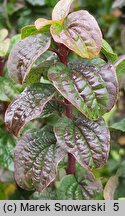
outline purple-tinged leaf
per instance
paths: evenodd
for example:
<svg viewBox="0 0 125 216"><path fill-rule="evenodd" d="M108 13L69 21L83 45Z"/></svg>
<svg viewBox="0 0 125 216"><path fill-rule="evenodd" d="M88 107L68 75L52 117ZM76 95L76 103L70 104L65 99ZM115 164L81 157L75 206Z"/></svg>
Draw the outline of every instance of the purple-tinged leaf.
<svg viewBox="0 0 125 216"><path fill-rule="evenodd" d="M15 182L14 177L14 175L12 171L4 169L0 167L0 182L5 184L6 183L10 183L8 184L13 183Z"/></svg>
<svg viewBox="0 0 125 216"><path fill-rule="evenodd" d="M102 47L101 52L105 55L109 62L110 61L111 63L115 63L114 62L118 57L116 53L114 53L111 47L107 42L107 40L106 42L103 38L102 43Z"/></svg>
<svg viewBox="0 0 125 216"><path fill-rule="evenodd" d="M0 77L0 101L6 101L10 102L11 100L19 94L19 92L16 86L14 86L14 83L9 79L4 77Z"/></svg>
<svg viewBox="0 0 125 216"><path fill-rule="evenodd" d="M46 104L46 106L44 108L40 117L42 118L46 118L53 114L60 115L65 112L65 106L62 104L60 104L61 102L60 103L56 102L56 99L55 101L51 100Z"/></svg>
<svg viewBox="0 0 125 216"><path fill-rule="evenodd" d="M25 134L23 136L18 143L15 150L14 165L15 163L15 178L17 182L18 185L22 188L28 190L34 190L34 189L40 192L41 192L55 179L56 175L57 166L60 161L61 161L65 154L65 152L56 144L56 140L54 134L51 129L45 127L45 128L33 132L33 131L28 132Z"/></svg>
<svg viewBox="0 0 125 216"><path fill-rule="evenodd" d="M69 119L66 117L60 118L58 122L55 125L54 130L57 141L61 148L66 149L69 153L73 154L77 161L84 167L88 169L98 168L104 165L107 161L110 147L110 135L107 127L105 124L104 120L102 119L95 121L91 121L84 116L80 116L79 118L73 121Z"/></svg>
<svg viewBox="0 0 125 216"><path fill-rule="evenodd" d="M113 107L115 104L117 100L118 92L119 91L117 78L116 74L116 70L114 66L111 64L105 64L107 65L103 65L99 70L99 73L104 81L106 86L107 92L108 90L109 98L107 104L107 111L110 111Z"/></svg>
<svg viewBox="0 0 125 216"><path fill-rule="evenodd" d="M29 85L33 83L37 83L41 81L40 80L42 76L46 78L47 78L47 73L50 66L53 65L54 61L52 60L46 60L48 61L44 61L38 65L32 68L26 78L24 84Z"/></svg>
<svg viewBox="0 0 125 216"><path fill-rule="evenodd" d="M98 118L104 114L107 110L108 93L107 89L106 89L104 80L102 78L100 74L99 76L98 69L94 66L86 66L82 64L79 64L73 67L71 73L70 70L66 66L60 63L58 63L49 68L48 74L49 78L53 83L57 90L68 100L81 112L89 118L94 120Z"/></svg>
<svg viewBox="0 0 125 216"><path fill-rule="evenodd" d="M60 24L53 24L51 27L51 33L53 38L57 43L61 43L80 56L84 58L93 58L97 56L98 56L102 46L102 34L100 29L94 17L84 10L79 10L81 11L74 12L68 15L63 24L63 26Z"/></svg>
<svg viewBox="0 0 125 216"><path fill-rule="evenodd" d="M73 1L74 0L60 0L55 6L52 13L52 20L56 20L62 22L63 22L64 18L65 19L69 12L71 5Z"/></svg>
<svg viewBox="0 0 125 216"><path fill-rule="evenodd" d="M24 39L20 41L15 45L10 54L8 61L8 68L10 77L17 82L22 83L25 81L26 77L31 69L32 66L37 59L46 51L47 51L50 45L51 40L50 37L49 38L47 34L37 34L39 35L34 35Z"/></svg>
<svg viewBox="0 0 125 216"><path fill-rule="evenodd" d="M17 137L20 131L24 126L27 123L31 120L32 120L38 117L42 112L44 108L47 103L54 95L55 90L53 86L52 85L44 84L44 85L39 83L37 84L33 84L29 87L28 87L11 103L7 109L6 113L5 114L5 121L7 129Z"/></svg>

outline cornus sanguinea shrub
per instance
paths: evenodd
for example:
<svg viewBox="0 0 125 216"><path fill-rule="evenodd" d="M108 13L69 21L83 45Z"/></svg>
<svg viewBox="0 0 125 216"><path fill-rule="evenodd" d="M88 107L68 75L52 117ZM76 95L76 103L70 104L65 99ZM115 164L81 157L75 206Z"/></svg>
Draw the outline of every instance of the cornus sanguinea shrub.
<svg viewBox="0 0 125 216"><path fill-rule="evenodd" d="M15 165L15 178L18 185L23 188L29 190L35 190L42 192L55 179L58 165L61 160L67 155L67 175L63 182L66 186L63 193L67 194L73 194L71 197L75 199L87 199L93 196L94 192L98 190L99 185L91 171L104 165L107 161L110 147L110 133L102 116L111 110L116 103L118 88L116 74L115 64L113 64L117 58L117 55L113 53L112 49L102 37L101 31L94 17L87 11L83 10L72 12L70 10L73 0L60 0L52 11L52 20L48 20L41 18L35 21L35 25L27 26L22 29L22 40L15 45L10 54L8 61L8 69L11 78L26 87L22 93L12 101L7 110L5 116L5 121L7 129L16 136L19 136L25 124L34 119L39 117L42 119L55 113L56 118L52 125L48 124L46 120L42 126L24 133L19 140L15 149L14 161ZM76 175L76 161L88 171L81 179ZM44 56L39 64L34 64L39 57ZM106 63L100 56L105 55ZM56 53L52 58L51 52ZM49 53L45 59L47 51Z"/></svg>

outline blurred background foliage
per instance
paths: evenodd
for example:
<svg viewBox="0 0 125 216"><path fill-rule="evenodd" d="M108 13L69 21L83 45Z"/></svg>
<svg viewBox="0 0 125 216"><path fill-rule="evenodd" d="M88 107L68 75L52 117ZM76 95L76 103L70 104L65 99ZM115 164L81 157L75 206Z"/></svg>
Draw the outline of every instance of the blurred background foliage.
<svg viewBox="0 0 125 216"><path fill-rule="evenodd" d="M65 175L65 161L58 167L58 176L55 185L56 191L53 190L53 184L42 194L24 191L17 186L15 182L13 173L14 169L13 162L13 154L16 143L16 139L6 131L4 123L4 114L8 105L14 97L20 93L23 89L20 85L14 84L8 76L8 72L6 66L7 59L10 51L15 43L20 39L20 32L21 28L29 24L33 24L36 19L40 17L47 18L51 18L51 13L54 6L59 0L0 0L0 200L5 199L58 199L58 184ZM120 90L117 103L111 112L105 115L104 117L108 125L111 132L111 148L108 163L102 168L94 172L96 177L101 180L105 192L95 197L95 199L125 199L125 126L125 65L124 61L120 67L118 75L120 87ZM101 0L97 1L89 0L75 0L72 10L86 9L96 18L101 28L104 37L112 47L115 52L119 55L125 54L125 0ZM54 121L53 117L49 117L50 125ZM31 123L27 128L34 126Z"/></svg>

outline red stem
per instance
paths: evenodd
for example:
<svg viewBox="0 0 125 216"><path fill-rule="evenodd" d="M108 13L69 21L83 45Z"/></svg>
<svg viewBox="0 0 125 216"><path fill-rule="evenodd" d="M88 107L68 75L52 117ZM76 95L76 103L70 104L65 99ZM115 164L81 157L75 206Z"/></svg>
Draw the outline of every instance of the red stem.
<svg viewBox="0 0 125 216"><path fill-rule="evenodd" d="M70 153L68 153L68 163L67 170L67 174L73 174L74 176L76 169L76 160L74 156ZM66 115L69 119L73 119L72 110L72 105L69 101L65 100L66 102Z"/></svg>
<svg viewBox="0 0 125 216"><path fill-rule="evenodd" d="M63 64L67 65L67 58L69 53L69 49L62 44L59 45L59 50L51 50L53 51L57 54L60 60ZM74 175L76 170L76 160L74 156L70 153L68 153L68 163L67 170L67 174L71 174ZM72 110L72 104L67 100L65 100L66 106L66 115L69 119L73 119Z"/></svg>
<svg viewBox="0 0 125 216"><path fill-rule="evenodd" d="M4 58L0 57L0 76L4 75L3 74L3 70L5 62Z"/></svg>
<svg viewBox="0 0 125 216"><path fill-rule="evenodd" d="M5 63L5 59L1 57L0 58L0 76L3 76L3 71ZM2 114L4 119L4 115L8 105L7 104L6 102L2 102Z"/></svg>

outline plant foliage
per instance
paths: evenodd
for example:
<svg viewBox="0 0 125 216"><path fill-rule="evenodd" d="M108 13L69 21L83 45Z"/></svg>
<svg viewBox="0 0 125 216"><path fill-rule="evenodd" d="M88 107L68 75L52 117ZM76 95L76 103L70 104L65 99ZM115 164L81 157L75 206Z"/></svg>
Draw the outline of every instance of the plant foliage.
<svg viewBox="0 0 125 216"><path fill-rule="evenodd" d="M33 25L28 25L23 28L21 34L22 39L13 47L10 53L7 65L10 77L16 82L22 84L23 88L27 86L9 105L5 114L5 121L6 127L14 136L19 136L21 131L28 122L34 119L39 119L40 125L38 129L34 130L30 130L22 135L19 140L15 149L14 159L15 169L15 178L18 185L22 188L28 190L35 190L41 192L55 179L58 169L57 167L60 161L64 161L68 154L68 162L67 174L62 180L59 187L59 193L65 199L92 199L96 191L101 191L101 188L91 171L102 166L107 162L110 146L110 133L104 120L103 115L111 110L114 106L117 100L118 86L115 63L117 56L113 51L108 43L102 38L102 34L99 26L95 18L87 10L82 10L71 12L71 6L74 0L60 0L55 6L52 13L52 20L43 18L38 18ZM76 178L75 160L86 170L82 179ZM27 2L32 5L44 5L44 1L32 1L28 0ZM70 62L69 57L73 53L78 61ZM103 54L108 59L107 63L99 57ZM50 52L54 52L55 56L53 59ZM3 95L8 102L8 95Z"/></svg>

